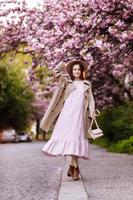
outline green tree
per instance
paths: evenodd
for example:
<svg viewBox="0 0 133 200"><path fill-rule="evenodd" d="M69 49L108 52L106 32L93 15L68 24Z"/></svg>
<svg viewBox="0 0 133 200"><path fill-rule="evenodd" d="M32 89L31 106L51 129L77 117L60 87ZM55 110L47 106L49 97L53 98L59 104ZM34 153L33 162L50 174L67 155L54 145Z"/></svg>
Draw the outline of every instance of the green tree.
<svg viewBox="0 0 133 200"><path fill-rule="evenodd" d="M21 130L26 128L30 123L30 121L32 117L33 110L32 103L34 99L34 95L31 89L26 84L24 72L22 70L18 69L15 70L9 66L0 66L0 128L5 127L12 127L16 129L17 130Z"/></svg>

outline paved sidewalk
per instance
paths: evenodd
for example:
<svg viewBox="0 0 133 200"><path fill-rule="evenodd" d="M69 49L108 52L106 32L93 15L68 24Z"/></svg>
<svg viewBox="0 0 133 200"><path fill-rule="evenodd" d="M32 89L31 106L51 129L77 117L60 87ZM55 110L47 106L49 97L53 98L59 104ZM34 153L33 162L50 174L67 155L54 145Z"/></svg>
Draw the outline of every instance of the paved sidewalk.
<svg viewBox="0 0 133 200"><path fill-rule="evenodd" d="M100 147L95 145L91 144L91 159L87 160L79 159L79 166L82 179L79 181L72 181L71 177L67 177L68 161L65 160L65 163L62 178L62 182L59 195L59 200L115 200L133 200L133 155L114 153L107 152L106 149Z"/></svg>
<svg viewBox="0 0 133 200"><path fill-rule="evenodd" d="M89 200L133 200L133 155L116 153L107 152L106 149L100 147L95 145L91 145L91 160L86 161L84 160L79 160L79 163L81 174L85 188L87 192Z"/></svg>
<svg viewBox="0 0 133 200"><path fill-rule="evenodd" d="M87 200L88 198L81 178L80 176L80 180L76 181L73 181L72 178L67 176L67 172L69 164L68 159L69 158L66 158L63 172L62 177L62 182L59 194L59 196L58 200Z"/></svg>

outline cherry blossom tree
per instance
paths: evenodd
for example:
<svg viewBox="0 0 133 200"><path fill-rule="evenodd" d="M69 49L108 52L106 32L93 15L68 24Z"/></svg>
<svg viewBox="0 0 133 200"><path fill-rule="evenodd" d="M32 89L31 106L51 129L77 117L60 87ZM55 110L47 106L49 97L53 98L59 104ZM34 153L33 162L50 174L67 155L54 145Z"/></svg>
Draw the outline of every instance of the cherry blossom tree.
<svg viewBox="0 0 133 200"><path fill-rule="evenodd" d="M1 6L0 19L1 19L0 28L0 56L2 57L7 51L14 50L17 52L21 51L24 53L30 53L33 57L33 62L30 70L30 81L35 82L36 67L39 65L43 67L46 65L51 71L55 66L56 64L62 60L66 62L76 58L85 60L88 64L89 78L92 83L97 107L100 108L119 104L127 100L132 100L133 94L132 84L133 78L133 28L133 1L131 0L123 1L125 0L63 0L65 1L57 0L54 1L50 0L45 0L43 4L38 8L28 8L24 0L20 2L15 1L11 1L11 3L14 7L8 9L4 9L4 5Z"/></svg>

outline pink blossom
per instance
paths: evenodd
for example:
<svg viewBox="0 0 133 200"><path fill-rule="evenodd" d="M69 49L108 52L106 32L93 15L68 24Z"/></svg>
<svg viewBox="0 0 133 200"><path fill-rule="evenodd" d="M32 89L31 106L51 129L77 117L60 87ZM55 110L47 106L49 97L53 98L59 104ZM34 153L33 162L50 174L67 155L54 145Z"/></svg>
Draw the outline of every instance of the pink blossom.
<svg viewBox="0 0 133 200"><path fill-rule="evenodd" d="M36 60L33 61L32 72L29 73L29 79L32 85L36 80L34 72L39 65L44 66L48 66L51 71L60 60L71 60L76 58L85 60L87 62L91 80L94 85L96 101L97 105L104 106L114 104L115 100L111 99L112 91L114 84L121 83L121 88L118 87L121 94L124 90L125 85L122 81L126 75L127 71L132 71L132 56L128 56L128 54L132 53L132 16L133 2L130 0L125 1L123 0L77 0L79 1L70 0L60 1L44 0L42 8L31 9L27 7L24 0L21 5L15 3L13 8L6 10L0 10L0 47L1 45L0 54L3 56L6 52L10 52L11 50L18 51L19 44L27 46L27 51L24 47L24 53L31 52L32 57ZM3 16L7 17L7 19L7 23L3 23ZM105 94L106 89L110 90L109 94ZM8 18L10 14L13 19ZM103 84L104 81L108 85ZM104 95L106 99L102 99ZM123 95L123 101L124 99L124 93Z"/></svg>

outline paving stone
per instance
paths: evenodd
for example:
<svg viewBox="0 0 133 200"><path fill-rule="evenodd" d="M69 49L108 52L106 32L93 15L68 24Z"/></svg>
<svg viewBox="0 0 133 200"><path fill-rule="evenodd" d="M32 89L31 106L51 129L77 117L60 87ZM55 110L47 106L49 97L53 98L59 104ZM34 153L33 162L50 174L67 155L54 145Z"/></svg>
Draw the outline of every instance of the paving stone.
<svg viewBox="0 0 133 200"><path fill-rule="evenodd" d="M41 150L45 142L33 142L31 143L15 143L17 144L10 143L4 144L0 144L0 200L52 200L57 200L61 182L61 176L64 164L64 157L49 157L45 155Z"/></svg>
<svg viewBox="0 0 133 200"><path fill-rule="evenodd" d="M81 173L85 188L87 192L89 200L132 200L133 198L133 155L116 153L111 153L106 151L106 150L95 145L91 145L91 160L79 160L79 162Z"/></svg>

